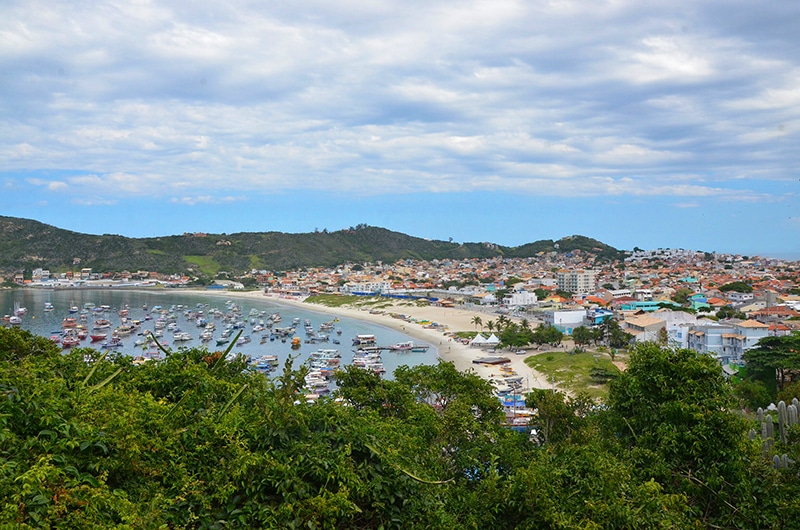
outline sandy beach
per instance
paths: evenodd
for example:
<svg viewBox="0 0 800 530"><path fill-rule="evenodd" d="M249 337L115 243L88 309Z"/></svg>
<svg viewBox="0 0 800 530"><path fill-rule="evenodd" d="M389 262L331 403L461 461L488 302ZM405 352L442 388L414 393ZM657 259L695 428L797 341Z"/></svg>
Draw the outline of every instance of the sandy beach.
<svg viewBox="0 0 800 530"><path fill-rule="evenodd" d="M516 374L523 377L523 390L531 388L552 388L544 375L530 368L523 360L530 354L518 354L508 351L499 351L493 354L486 350L469 346L446 335L441 329L452 332L476 330L472 320L477 315L484 321L489 319L486 313L455 308L444 308L432 306L419 306L394 302L389 308L382 305L380 314L369 310L349 307L332 307L266 294L260 291L237 292L233 291L224 291L220 296L243 298L254 298L267 299L279 304L293 305L333 315L344 316L371 322L398 330L417 340L434 345L438 350L438 354L441 359L453 363L459 371L472 371L487 380L501 376L499 367L472 363L476 359L489 356L502 356L511 360L505 366L511 366ZM416 322L434 322L440 325L438 330L426 327ZM390 313L398 313L408 316L405 320L392 317ZM216 294L208 292L204 294Z"/></svg>

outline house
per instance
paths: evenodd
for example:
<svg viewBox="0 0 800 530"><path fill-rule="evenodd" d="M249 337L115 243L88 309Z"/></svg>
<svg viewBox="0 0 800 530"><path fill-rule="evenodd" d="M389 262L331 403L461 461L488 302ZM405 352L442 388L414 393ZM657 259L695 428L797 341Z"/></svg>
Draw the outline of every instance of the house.
<svg viewBox="0 0 800 530"><path fill-rule="evenodd" d="M571 335L574 328L583 326L587 314L585 309L564 309L560 310L549 310L544 312L544 320L545 324L552 326L566 334Z"/></svg>
<svg viewBox="0 0 800 530"><path fill-rule="evenodd" d="M535 293L523 290L519 291L515 291L507 294L503 299L503 305L510 308L530 306L535 305L538 300Z"/></svg>
<svg viewBox="0 0 800 530"><path fill-rule="evenodd" d="M732 363L741 363L744 352L754 347L760 339L769 335L769 325L753 320L746 320L737 323L729 324L721 324L717 323L704 325L692 326L688 332L688 347L700 353L706 353L715 357L723 364Z"/></svg>
<svg viewBox="0 0 800 530"><path fill-rule="evenodd" d="M622 322L622 326L625 331L631 334L636 342L658 342L661 331L666 329L666 321L655 316L644 314L628 317Z"/></svg>

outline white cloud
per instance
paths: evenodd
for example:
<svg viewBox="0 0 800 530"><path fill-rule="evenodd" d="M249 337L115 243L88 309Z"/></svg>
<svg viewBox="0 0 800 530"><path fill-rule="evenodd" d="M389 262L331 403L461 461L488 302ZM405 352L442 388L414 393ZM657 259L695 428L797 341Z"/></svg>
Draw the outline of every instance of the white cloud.
<svg viewBox="0 0 800 530"><path fill-rule="evenodd" d="M571 1L362 2L251 5L246 1L181 3L176 0L74 3L10 0L0 23L0 62L5 82L0 88L0 154L8 171L70 171L71 177L38 175L38 186L109 201L145 196L175 197L178 203L197 204L264 190L331 190L362 194L510 190L532 195L728 197L741 194L758 198L800 165L799 127L800 39L783 20L791 17L783 5L738 5L617 1L591 3Z"/></svg>

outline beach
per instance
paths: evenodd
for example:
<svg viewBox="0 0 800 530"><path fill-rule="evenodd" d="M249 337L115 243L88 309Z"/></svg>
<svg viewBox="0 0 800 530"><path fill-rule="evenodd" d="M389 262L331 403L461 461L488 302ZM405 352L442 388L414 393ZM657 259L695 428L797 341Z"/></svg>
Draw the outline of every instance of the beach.
<svg viewBox="0 0 800 530"><path fill-rule="evenodd" d="M479 316L483 321L488 320L486 313L457 308L445 308L433 306L419 306L389 299L381 307L380 311L371 311L363 308L345 307L331 307L319 304L308 303L302 300L283 297L258 291L249 291L239 292L226 290L218 295L227 297L267 299L279 304L292 305L337 316L344 316L377 324L392 328L422 342L431 344L437 348L440 359L453 363L458 370L463 372L472 371L486 380L502 377L498 365L475 364L474 360L489 356L498 356L510 359L504 366L510 366L518 376L522 376L523 390L535 388L553 388L544 375L532 369L524 361L532 352L520 354L504 350L493 352L470 346L445 334L451 332L476 330L473 317ZM437 328L425 327L417 322L433 322L438 324ZM392 313L405 315L405 319L393 318ZM205 290L203 294L216 294Z"/></svg>

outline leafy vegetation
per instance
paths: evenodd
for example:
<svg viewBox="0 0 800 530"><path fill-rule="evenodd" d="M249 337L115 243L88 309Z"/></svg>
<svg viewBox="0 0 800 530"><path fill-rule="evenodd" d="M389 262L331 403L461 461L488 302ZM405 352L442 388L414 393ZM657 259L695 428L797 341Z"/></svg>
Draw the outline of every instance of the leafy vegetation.
<svg viewBox="0 0 800 530"><path fill-rule="evenodd" d="M719 287L719 291L726 292L732 291L742 293L752 293L753 287L749 284L745 282L741 281L736 281L727 283Z"/></svg>
<svg viewBox="0 0 800 530"><path fill-rule="evenodd" d="M0 271L30 270L40 267L55 273L86 267L105 272L146 270L167 273L185 273L192 264L210 276L221 270L232 272L244 272L252 269L281 270L377 261L394 262L400 259L417 259L421 260L506 257L532 257L541 252L589 252L607 257L624 258L620 251L589 238L574 236L555 242L549 240L516 247L505 247L489 243L459 243L418 238L377 227L361 225L344 230L294 234L271 232L225 234L190 234L136 239L115 235L91 235L64 230L32 220L0 216Z"/></svg>
<svg viewBox="0 0 800 530"><path fill-rule="evenodd" d="M749 423L733 410L730 389L714 359L687 350L671 351L650 344L633 350L626 370L612 382L605 408L583 396L572 398L547 390L532 392L526 400L537 408L534 437L506 428L500 402L491 395L489 384L474 375L459 373L449 364L398 369L392 381L350 367L339 374L340 400L324 399L309 404L299 393L305 371L288 366L273 380L246 370L243 360L203 349L183 349L137 367L128 357L76 348L65 355L48 340L17 329L0 330L0 528L442 528L697 528L780 529L800 516L800 488L796 467L776 469L763 455L760 441L748 438ZM799 461L796 426L773 446L790 460Z"/></svg>

